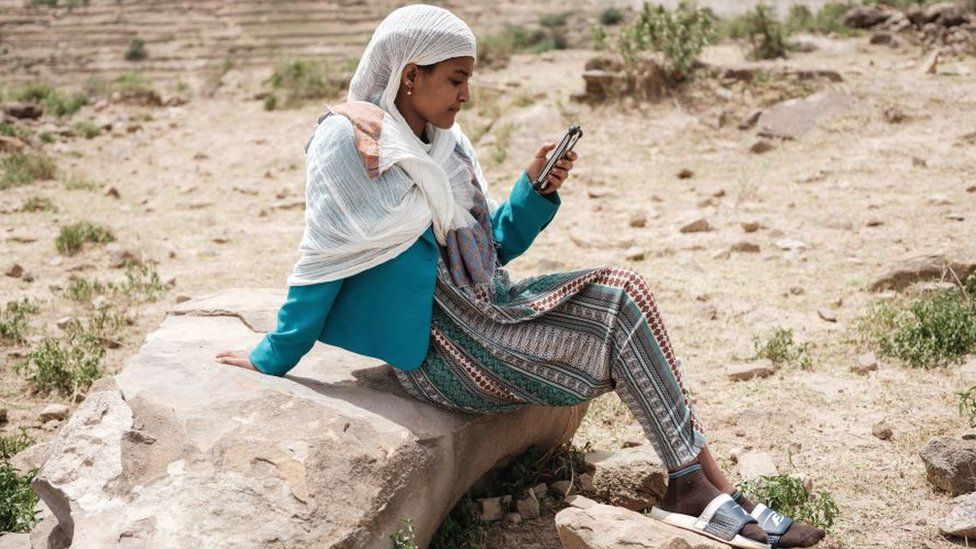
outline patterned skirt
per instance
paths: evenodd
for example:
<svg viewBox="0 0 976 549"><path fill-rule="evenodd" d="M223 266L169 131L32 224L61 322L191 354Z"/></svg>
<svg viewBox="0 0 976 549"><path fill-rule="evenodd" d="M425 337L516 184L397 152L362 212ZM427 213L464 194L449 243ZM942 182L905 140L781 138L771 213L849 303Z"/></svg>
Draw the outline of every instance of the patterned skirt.
<svg viewBox="0 0 976 549"><path fill-rule="evenodd" d="M505 269L498 268L490 291L475 291L455 286L442 260L437 275L429 351L420 368L408 371L395 369L397 379L411 396L439 407L470 413L502 412L534 405L571 406L613 390L633 413L665 464L674 469L694 460L705 441L684 385L680 362L676 360L655 300L641 274L628 267L606 267L529 277L513 283Z"/></svg>

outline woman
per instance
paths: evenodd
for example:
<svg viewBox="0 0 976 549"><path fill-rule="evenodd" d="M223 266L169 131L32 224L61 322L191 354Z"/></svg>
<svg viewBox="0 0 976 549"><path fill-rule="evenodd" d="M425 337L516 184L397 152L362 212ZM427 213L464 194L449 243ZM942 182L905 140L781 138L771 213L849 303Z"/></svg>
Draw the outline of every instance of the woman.
<svg viewBox="0 0 976 549"><path fill-rule="evenodd" d="M541 193L531 187L554 144L541 146L503 204L491 200L473 147L454 120L469 95L468 81L475 67L475 37L465 23L444 9L415 4L392 12L377 28L350 84L348 103L328 109L307 145L306 227L276 331L266 335L254 350L218 353L222 363L280 376L292 368L317 340L386 361L409 395L437 406L473 413L499 412L533 405L572 406L614 389L633 412L671 474L666 497L652 512L657 518L740 547L805 547L819 542L824 531L798 523L738 495L709 453L653 297L641 275L630 268L605 267L511 281L503 266L526 250L554 216L561 202L557 193L578 158L574 152L558 162Z"/></svg>

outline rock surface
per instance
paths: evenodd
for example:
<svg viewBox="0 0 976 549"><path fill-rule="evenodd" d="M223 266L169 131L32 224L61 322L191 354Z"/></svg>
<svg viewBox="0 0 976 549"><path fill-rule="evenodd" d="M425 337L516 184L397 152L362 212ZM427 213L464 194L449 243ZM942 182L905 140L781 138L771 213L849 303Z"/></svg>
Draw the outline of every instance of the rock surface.
<svg viewBox="0 0 976 549"><path fill-rule="evenodd" d="M958 497L956 506L939 524L939 529L941 533L952 536L961 537L976 538L976 493Z"/></svg>
<svg viewBox="0 0 976 549"><path fill-rule="evenodd" d="M950 281L957 279L963 282L970 273L976 272L976 257L967 256L939 251L918 255L910 255L901 257L888 267L875 281L869 288L873 291L880 291L889 290L900 291L917 282L929 280L939 280L944 279Z"/></svg>
<svg viewBox="0 0 976 549"><path fill-rule="evenodd" d="M284 291L230 290L181 304L169 315L116 377L99 380L50 446L48 456L32 485L57 518L58 528L77 547L140 546L148 542L167 547L389 547L389 535L403 526L403 518L413 518L417 544L426 547L446 513L475 480L501 460L534 444L553 445L572 436L585 409L532 407L510 413L479 416L451 413L417 401L405 393L394 378L390 366L317 343L289 375L283 379L216 363L213 356L220 350L252 347L262 336L251 327L267 328L284 298Z"/></svg>
<svg viewBox="0 0 976 549"><path fill-rule="evenodd" d="M845 112L850 109L853 103L853 99L845 93L833 91L826 91L817 93L802 99L792 99L779 103L764 111L758 121L760 136L790 139L796 139L814 129L818 120Z"/></svg>
<svg viewBox="0 0 976 549"><path fill-rule="evenodd" d="M588 490L599 499L635 511L641 511L649 508L663 498L666 488L668 474L666 468L648 443L611 452L603 451L588 452L585 457L586 462L595 468L592 479L592 487Z"/></svg>
<svg viewBox="0 0 976 549"><path fill-rule="evenodd" d="M639 513L618 507L600 504L581 496L571 496L566 500L571 506L560 511L555 517L556 526L563 549L618 549L622 547L635 547L643 549L725 549L729 546L669 525Z"/></svg>
<svg viewBox="0 0 976 549"><path fill-rule="evenodd" d="M976 442L945 437L939 437L931 440L920 453L922 459L926 467L927 480L935 487L947 492L954 496L976 491Z"/></svg>

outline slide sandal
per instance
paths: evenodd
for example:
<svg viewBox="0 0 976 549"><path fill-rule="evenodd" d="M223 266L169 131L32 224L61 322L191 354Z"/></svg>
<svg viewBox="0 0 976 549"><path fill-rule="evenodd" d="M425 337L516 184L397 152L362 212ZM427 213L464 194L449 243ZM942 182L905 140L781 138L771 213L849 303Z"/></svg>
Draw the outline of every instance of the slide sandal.
<svg viewBox="0 0 976 549"><path fill-rule="evenodd" d="M751 523L758 523L757 519L748 513L732 499L730 495L723 493L712 500L698 517L666 511L656 506L652 507L651 516L667 524L697 533L740 549L771 549L770 545L747 538L739 534L744 526Z"/></svg>
<svg viewBox="0 0 976 549"><path fill-rule="evenodd" d="M773 510L760 503L753 510L750 514L766 532L770 546L774 549L778 547L778 543L780 539L788 530L793 523L792 519Z"/></svg>

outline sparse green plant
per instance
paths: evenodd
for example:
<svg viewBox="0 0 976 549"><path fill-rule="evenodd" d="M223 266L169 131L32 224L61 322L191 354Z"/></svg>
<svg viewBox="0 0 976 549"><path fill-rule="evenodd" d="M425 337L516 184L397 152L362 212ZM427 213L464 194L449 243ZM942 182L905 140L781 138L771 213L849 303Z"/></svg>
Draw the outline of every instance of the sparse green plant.
<svg viewBox="0 0 976 549"><path fill-rule="evenodd" d="M559 27L537 28L527 28L523 26L508 24L499 32L478 38L478 54L479 62L489 66L504 66L513 54L526 52L531 53L541 53L555 49L563 49L568 46L563 30Z"/></svg>
<svg viewBox="0 0 976 549"><path fill-rule="evenodd" d="M755 352L753 359L765 358L777 365L784 365L789 364L798 366L803 369L808 369L812 367L812 361L809 352L812 345L809 341L802 344L795 343L792 329L777 327L773 331L769 338L764 341L760 336L754 336L753 340Z"/></svg>
<svg viewBox="0 0 976 549"><path fill-rule="evenodd" d="M898 359L912 367L931 368L961 362L967 354L976 352L976 273L972 273L958 288L940 288L876 303L858 325L859 329L876 347L881 355Z"/></svg>
<svg viewBox="0 0 976 549"><path fill-rule="evenodd" d="M126 281L121 287L121 291L127 298L151 301L157 300L168 288L161 282L156 269L156 263L151 261L131 261L126 263Z"/></svg>
<svg viewBox="0 0 976 549"><path fill-rule="evenodd" d="M559 27L563 27L567 24L569 16L573 13L568 11L554 14L546 14L539 17L539 26L550 28Z"/></svg>
<svg viewBox="0 0 976 549"><path fill-rule="evenodd" d="M750 55L757 59L772 59L786 56L786 37L788 31L779 20L773 10L767 5L759 3L751 11L746 14L746 32L752 46Z"/></svg>
<svg viewBox="0 0 976 549"><path fill-rule="evenodd" d="M791 33L796 32L812 32L816 30L816 19L814 14L807 6L800 4L794 4L789 9L785 24L787 31Z"/></svg>
<svg viewBox="0 0 976 549"><path fill-rule="evenodd" d="M593 26L591 31L594 49L598 51L606 50L608 45L608 37L605 26L597 24Z"/></svg>
<svg viewBox="0 0 976 549"><path fill-rule="evenodd" d="M25 337L28 327L27 319L29 315L36 314L39 309L37 304L33 301L26 297L19 300L8 301L3 309L0 309L0 343L22 343L26 341Z"/></svg>
<svg viewBox="0 0 976 549"><path fill-rule="evenodd" d="M98 280L92 280L82 277L77 277L70 280L64 293L67 298L73 301L82 302L90 302L95 296L102 295L109 289Z"/></svg>
<svg viewBox="0 0 976 549"><path fill-rule="evenodd" d="M614 26L620 24L625 18L623 11L615 7L608 7L601 12L599 18L600 24L606 26Z"/></svg>
<svg viewBox="0 0 976 549"><path fill-rule="evenodd" d="M814 494L807 490L802 480L789 475L777 475L763 476L743 482L737 487L748 497L800 522L810 524L825 529L830 529L833 525L838 512L837 506L830 492L821 491Z"/></svg>
<svg viewBox="0 0 976 549"><path fill-rule="evenodd" d="M51 133L47 132L43 132L39 134L39 139L40 139L42 143L49 144L54 142L54 137Z"/></svg>
<svg viewBox="0 0 976 549"><path fill-rule="evenodd" d="M37 508L38 497L30 486L32 481L36 474L36 468L21 475L8 461L0 460L0 531L9 532L29 532L39 520Z"/></svg>
<svg viewBox="0 0 976 549"><path fill-rule="evenodd" d="M107 91L112 92L116 91L129 94L140 94L154 91L154 83L139 71L134 71L121 74L109 83Z"/></svg>
<svg viewBox="0 0 976 549"><path fill-rule="evenodd" d="M29 434L26 429L22 427L18 433L6 434L0 432L0 462L5 461L9 461L13 456L34 444L35 438Z"/></svg>
<svg viewBox="0 0 976 549"><path fill-rule="evenodd" d="M689 77L701 51L714 38L713 20L707 11L698 8L686 0L681 0L675 9L669 10L660 5L653 7L646 2L633 25L622 29L618 42L618 51L622 55L626 67L632 68L640 51L651 49L662 53L664 57L663 71L673 81L682 81Z"/></svg>
<svg viewBox="0 0 976 549"><path fill-rule="evenodd" d="M25 361L14 365L15 371L23 375L35 393L48 395L56 392L64 396L72 396L88 388L102 373L100 364L105 352L100 339L90 331L71 331L62 339L47 337L31 350Z"/></svg>
<svg viewBox="0 0 976 549"><path fill-rule="evenodd" d="M272 88L283 94L282 104L286 107L295 107L309 100L332 97L340 92L340 84L333 78L331 66L327 63L309 60L282 61L277 64L269 81Z"/></svg>
<svg viewBox="0 0 976 549"><path fill-rule="evenodd" d="M451 510L439 527L431 543L431 547L455 548L460 549L481 549L487 546L488 533L487 522L482 520L479 515L476 504L469 494L465 494Z"/></svg>
<svg viewBox="0 0 976 549"><path fill-rule="evenodd" d="M30 134L29 130L14 123L0 120L0 135L18 138L23 140L29 138Z"/></svg>
<svg viewBox="0 0 976 549"><path fill-rule="evenodd" d="M52 8L57 6L59 0L30 0L29 7L45 7Z"/></svg>
<svg viewBox="0 0 976 549"><path fill-rule="evenodd" d="M270 94L264 98L263 103L264 110L268 111L272 111L276 109L278 101L276 95Z"/></svg>
<svg viewBox="0 0 976 549"><path fill-rule="evenodd" d="M392 543L393 549L417 549L417 546L414 535L413 520L412 518L400 519L404 522L404 526L399 529L390 536Z"/></svg>
<svg viewBox="0 0 976 549"><path fill-rule="evenodd" d="M80 121L74 124L74 130L85 138L88 139L93 139L101 134L101 129L91 121L86 120L84 121Z"/></svg>
<svg viewBox="0 0 976 549"><path fill-rule="evenodd" d="M958 409L961 416L967 419L970 427L976 427L976 384L967 389L956 393L959 399Z"/></svg>
<svg viewBox="0 0 976 549"><path fill-rule="evenodd" d="M144 60L147 56L145 46L145 42L142 38L134 37L130 41L124 55L125 60L132 61L137 61Z"/></svg>
<svg viewBox="0 0 976 549"><path fill-rule="evenodd" d="M21 205L19 209L22 212L56 212L57 208L49 198L37 196L32 196L24 201Z"/></svg>
<svg viewBox="0 0 976 549"><path fill-rule="evenodd" d="M36 82L28 85L12 94L15 100L37 102L43 104L46 113L59 117L73 114L88 103L88 97L82 94L65 94L49 84L40 82Z"/></svg>
<svg viewBox="0 0 976 549"><path fill-rule="evenodd" d="M844 15L857 3L848 1L846 2L828 2L821 7L816 16L815 25L815 30L825 34L834 33L845 36L854 35L861 31L846 26L843 22Z"/></svg>
<svg viewBox="0 0 976 549"><path fill-rule="evenodd" d="M67 180L64 185L67 190L79 190L92 191L98 189L98 184L95 182L79 176L73 176Z"/></svg>
<svg viewBox="0 0 976 549"><path fill-rule="evenodd" d="M4 172L0 182L0 190L5 190L13 187L27 185L39 180L53 179L58 169L53 159L42 153L27 153L14 153L4 157L0 163Z"/></svg>
<svg viewBox="0 0 976 549"><path fill-rule="evenodd" d="M82 248L84 243L102 243L113 242L115 238L111 230L103 226L86 221L82 221L66 226L62 227L60 233L55 242L55 246L58 251L69 255L73 255L79 252Z"/></svg>

